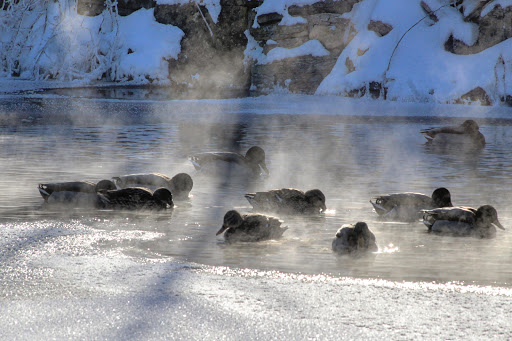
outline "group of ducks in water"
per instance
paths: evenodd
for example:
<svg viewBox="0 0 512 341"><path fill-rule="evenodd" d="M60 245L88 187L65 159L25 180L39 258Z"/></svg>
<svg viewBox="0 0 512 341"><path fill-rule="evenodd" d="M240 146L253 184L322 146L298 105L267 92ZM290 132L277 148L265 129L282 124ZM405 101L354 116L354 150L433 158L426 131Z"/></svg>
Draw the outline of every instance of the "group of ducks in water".
<svg viewBox="0 0 512 341"><path fill-rule="evenodd" d="M186 200L194 184L191 176L185 173L180 173L171 178L160 173L149 173L118 176L95 183L85 181L49 183L39 184L39 191L47 204L71 204L77 206L87 206L102 209L157 209L155 210L174 208L174 200ZM497 212L491 205L484 205L476 209L468 207L453 207L449 190L445 188L437 188L430 196L419 193L396 193L377 196L370 200L376 213L383 219L395 221L416 221L422 218L429 231L441 233L488 238L495 237L496 227L505 229L498 220ZM326 198L320 189L314 189L304 192L298 189L282 188L262 192L248 193L245 196L255 211L272 213L280 215L317 215L326 211ZM253 242L280 238L287 229L278 218L261 213L242 214L234 209L225 214L222 226L217 235L223 234L227 242ZM210 152L196 154L189 158L197 171L204 172L218 164L238 166L254 177L264 176L269 174L265 161L265 152L261 147L253 146L243 155L231 152ZM332 243L332 250L341 254L357 253L364 251L377 251L377 246L375 236L364 221L345 225L337 231ZM472 120L467 120L461 126L433 128L422 131L426 138L428 144L471 144L480 148L485 145L485 138L480 132L477 124Z"/></svg>

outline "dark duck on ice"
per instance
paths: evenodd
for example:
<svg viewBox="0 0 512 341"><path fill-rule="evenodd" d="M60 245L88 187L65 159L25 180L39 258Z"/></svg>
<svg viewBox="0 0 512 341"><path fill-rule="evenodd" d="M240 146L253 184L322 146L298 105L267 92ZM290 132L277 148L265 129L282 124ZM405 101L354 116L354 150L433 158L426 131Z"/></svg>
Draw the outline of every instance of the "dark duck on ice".
<svg viewBox="0 0 512 341"><path fill-rule="evenodd" d="M421 210L443 207L449 207L453 206L451 202L451 195L447 188L438 188L433 192L431 197L421 193L415 193L409 192L380 195L373 198L374 202L370 201L376 213L381 217L388 220L407 221L412 221L419 220L422 216Z"/></svg>
<svg viewBox="0 0 512 341"><path fill-rule="evenodd" d="M116 188L115 184L109 180L102 180L97 183L86 181L58 182L52 183L42 183L38 185L38 189L45 202L52 205L69 205L79 207L95 207L102 204L98 195L99 192L110 190L115 190Z"/></svg>
<svg viewBox="0 0 512 341"><path fill-rule="evenodd" d="M425 129L421 131L427 140L427 144L438 147L452 147L459 148L462 146L465 148L483 148L485 145L485 137L479 130L478 124L473 120L467 120L458 126L450 126Z"/></svg>
<svg viewBox="0 0 512 341"><path fill-rule="evenodd" d="M114 190L104 191L99 194L102 202L103 208L109 209L132 210L161 210L173 208L174 205L171 192L166 188L159 188L153 192L147 188L137 187L131 187L122 189Z"/></svg>
<svg viewBox="0 0 512 341"><path fill-rule="evenodd" d="M374 235L370 230L365 222L358 222L355 224L347 224L342 226L337 232L332 242L332 250L340 254L350 254L368 251L377 251L378 249Z"/></svg>
<svg viewBox="0 0 512 341"><path fill-rule="evenodd" d="M245 197L253 207L255 210L289 214L316 214L326 210L326 201L325 196L319 189L315 189L304 192L300 190L291 188L284 188L282 189L276 189L263 192L247 193Z"/></svg>
<svg viewBox="0 0 512 341"><path fill-rule="evenodd" d="M166 188L170 190L175 200L183 200L188 198L193 186L193 181L190 175L184 173L180 173L170 178L162 173L146 173L142 174L132 174L113 177L114 182L121 188L136 187L142 187L151 189Z"/></svg>
<svg viewBox="0 0 512 341"><path fill-rule="evenodd" d="M423 211L423 221L430 231L442 234L447 234L461 236L470 236L482 238L493 238L496 234L496 228L505 229L498 220L498 215L496 209L490 205L484 205L476 209L469 207L453 207L432 209Z"/></svg>
<svg viewBox="0 0 512 341"><path fill-rule="evenodd" d="M241 215L237 210L230 210L225 214L222 228L215 234L218 235L224 233L224 237L227 242L254 242L280 238L287 229L287 227L281 227L282 222L278 219L271 216L260 214L253 214Z"/></svg>
<svg viewBox="0 0 512 341"><path fill-rule="evenodd" d="M246 152L245 156L238 153L230 152L211 152L199 153L189 157L196 170L206 172L216 171L216 168L223 167L227 167L231 168L238 167L237 173L248 173L247 175L254 177L263 177L269 175L265 160L265 152L261 147L253 146Z"/></svg>

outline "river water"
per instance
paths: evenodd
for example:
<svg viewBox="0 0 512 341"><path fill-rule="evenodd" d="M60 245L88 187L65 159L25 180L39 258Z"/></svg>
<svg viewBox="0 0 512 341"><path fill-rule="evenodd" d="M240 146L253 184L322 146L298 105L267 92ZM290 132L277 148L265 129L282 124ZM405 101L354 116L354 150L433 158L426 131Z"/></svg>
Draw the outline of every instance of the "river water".
<svg viewBox="0 0 512 341"><path fill-rule="evenodd" d="M234 104L220 105L207 101L149 102L34 97L2 100L0 127L0 233L4 247L1 255L4 274L13 254L27 252L39 243L55 243L72 255L74 246L81 243L77 235L115 235L115 238L96 238L92 246L104 250L120 250L130 256L141 258L173 257L178 260L210 265L309 274L326 274L343 277L378 278L396 281L430 281L511 287L512 283L512 212L509 194L512 190L512 159L509 154L512 137L512 119L477 119L488 145L479 153L454 150L436 151L425 146L420 130L428 127L462 122L464 113L455 118L421 115L413 111L395 117L392 111L370 116L361 114L365 107L328 115L320 111L301 115L281 112L265 115L248 107L238 108ZM171 176L180 172L188 172L195 179L189 202L178 202L175 210L161 213L94 211L45 207L37 189L38 182L109 179L113 176L141 172L160 172ZM498 230L496 238L490 240L429 234L423 223L396 223L380 221L372 210L369 199L374 195L392 192L415 191L430 194L436 187L448 187L455 205L478 206L489 203L496 208L506 231ZM221 226L224 213L234 207L244 213L252 210L242 194L255 190L265 190L284 187L296 187L304 190L319 188L326 194L328 211L323 217L280 217L289 228L279 241L227 245L215 233ZM249 184L228 178L213 178L196 173L187 157L195 152L216 151L236 151L243 153L253 145L260 145L266 152L270 177L263 182ZM338 256L331 251L331 242L337 229L343 224L366 221L376 237L379 251L362 257Z"/></svg>

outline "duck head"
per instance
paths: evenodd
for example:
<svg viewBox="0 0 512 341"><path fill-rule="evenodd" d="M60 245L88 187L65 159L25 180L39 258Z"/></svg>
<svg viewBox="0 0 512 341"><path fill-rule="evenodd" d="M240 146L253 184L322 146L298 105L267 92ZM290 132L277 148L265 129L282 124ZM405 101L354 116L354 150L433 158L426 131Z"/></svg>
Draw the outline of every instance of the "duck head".
<svg viewBox="0 0 512 341"><path fill-rule="evenodd" d="M477 209L476 216L475 221L476 219L476 225L482 227L487 227L493 225L501 229L506 230L501 224L498 219L498 215L496 209L490 205L483 205Z"/></svg>
<svg viewBox="0 0 512 341"><path fill-rule="evenodd" d="M225 214L224 218L223 225L220 230L216 233L216 235L220 235L221 234L228 229L234 229L242 225L243 221L243 218L239 212L235 210L230 210Z"/></svg>
<svg viewBox="0 0 512 341"><path fill-rule="evenodd" d="M444 207L451 207L453 206L451 202L451 195L448 189L444 188L437 188L432 194L432 199L434 206L441 208Z"/></svg>
<svg viewBox="0 0 512 341"><path fill-rule="evenodd" d="M161 202L164 206L169 205L167 206L172 207L174 206L171 192L166 188L161 188L157 189L153 194L153 198L157 201Z"/></svg>
<svg viewBox="0 0 512 341"><path fill-rule="evenodd" d="M116 190L117 188L115 184L110 180L100 180L96 185L95 189L97 193L98 193L110 190Z"/></svg>
<svg viewBox="0 0 512 341"><path fill-rule="evenodd" d="M477 123L473 120L467 120L463 122L461 126L463 129L465 133L471 134L475 134L479 132L479 127Z"/></svg>
<svg viewBox="0 0 512 341"><path fill-rule="evenodd" d="M191 190L193 186L193 181L191 177L186 173L179 173L170 180L169 187L171 191L177 198L182 197L186 198Z"/></svg>
<svg viewBox="0 0 512 341"><path fill-rule="evenodd" d="M265 154L264 150L260 147L256 146L252 146L246 153L245 157L248 163L249 163L254 166L258 166L258 171L263 171L266 175L270 175L266 165L265 160Z"/></svg>
<svg viewBox="0 0 512 341"><path fill-rule="evenodd" d="M322 212L326 210L326 206L325 201L326 203L325 195L318 189L312 189L314 190L310 190L305 193L306 199L313 207L315 207L319 208Z"/></svg>

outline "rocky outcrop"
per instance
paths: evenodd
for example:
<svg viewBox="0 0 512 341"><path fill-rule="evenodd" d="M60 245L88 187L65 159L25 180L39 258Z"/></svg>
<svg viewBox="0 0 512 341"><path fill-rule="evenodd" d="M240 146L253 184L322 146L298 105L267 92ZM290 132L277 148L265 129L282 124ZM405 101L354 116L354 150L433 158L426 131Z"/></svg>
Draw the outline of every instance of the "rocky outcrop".
<svg viewBox="0 0 512 341"><path fill-rule="evenodd" d="M346 47L358 33L347 15L360 0L322 0L306 5L293 5L281 11L257 14L256 8L262 4L264 0L221 0L218 19L199 1L183 2L179 4L157 4L157 0L119 0L115 2L104 0L77 0L78 13L90 16L98 15L113 3L117 3L115 10L120 16L126 16L142 8L153 8L156 22L179 27L185 34L181 41L181 52L176 59L169 60L169 76L173 90L182 91L193 89L198 96L228 89L236 89L246 94L250 90L263 93L282 88L295 93L312 94L331 71ZM469 55L479 53L512 37L512 6L502 8L504 2L458 0L434 9L431 1L422 1L418 3L424 13L428 26L439 25L443 18L443 11L438 10L450 6L458 9L465 21L478 25L478 36L473 45L469 45L452 34L444 44L445 50L458 55ZM488 106L496 99L510 104L512 96L503 91L495 97L487 88L476 87L470 91L450 101L457 103L477 102ZM370 96L376 98L387 94L385 73L382 79L369 80L353 89L342 89L341 93L351 97ZM345 75L359 71L358 57L362 56L373 47L363 44L344 57ZM370 18L364 29L374 32L377 37L386 37L394 28L388 23ZM315 40L320 43L315 45L323 51L319 54L304 52L285 55L283 51L298 51L304 44ZM245 53L249 43L256 52L252 61ZM506 71L502 71L496 82L506 83ZM502 62L502 68L506 69L506 63Z"/></svg>
<svg viewBox="0 0 512 341"><path fill-rule="evenodd" d="M184 31L185 35L181 42L181 52L176 60L169 61L170 75L173 87L180 91L193 89L200 97L202 92L211 94L214 90L234 89L247 90L249 86L250 73L244 64L244 51L247 45L247 39L244 33L247 27L249 7L227 0L221 2L221 11L215 23L206 6L198 6L193 2L180 5L156 5L155 10L155 17L158 23L175 25Z"/></svg>
<svg viewBox="0 0 512 341"><path fill-rule="evenodd" d="M256 61L252 68L251 86L262 93L277 87L285 88L291 92L311 94L315 92L322 80L329 74L341 53L357 33L350 20L342 18L342 14L351 11L353 6L359 0L337 1L329 0L303 6L290 6L287 13L294 17L302 17L306 23L298 23L294 25L280 25L283 15L276 13L269 13L261 15L256 18L259 27L249 29L251 35L263 49L265 55L273 49L278 48L294 49L311 40L318 40L329 53L329 56L319 56L307 55L283 59L266 64L260 64Z"/></svg>
<svg viewBox="0 0 512 341"><path fill-rule="evenodd" d="M480 15L484 6L490 1L482 1L478 7L468 15L465 19L478 25L478 38L474 44L470 46L466 44L462 41L450 36L445 45L446 50L455 54L466 55L478 53L488 48L496 45L512 37L512 7L502 8L500 4L495 5L491 11L482 17Z"/></svg>

